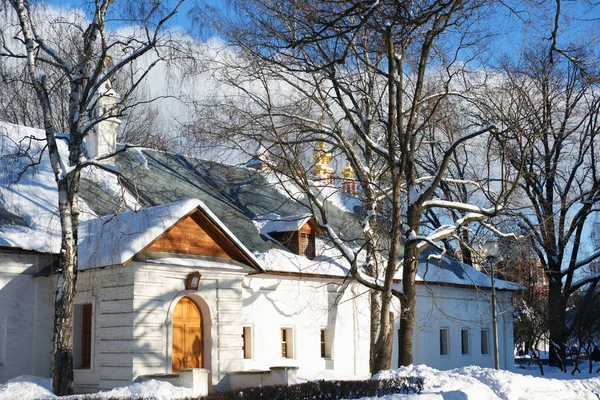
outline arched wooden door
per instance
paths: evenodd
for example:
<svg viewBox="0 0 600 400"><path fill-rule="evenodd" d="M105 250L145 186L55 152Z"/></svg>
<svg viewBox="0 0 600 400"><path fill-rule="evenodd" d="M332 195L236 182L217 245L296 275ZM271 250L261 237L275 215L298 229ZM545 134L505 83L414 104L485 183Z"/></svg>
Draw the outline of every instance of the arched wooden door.
<svg viewBox="0 0 600 400"><path fill-rule="evenodd" d="M172 371L177 373L180 369L193 368L203 368L203 348L202 319L200 310L192 300L184 296L177 304L173 313L173 337L172 360Z"/></svg>

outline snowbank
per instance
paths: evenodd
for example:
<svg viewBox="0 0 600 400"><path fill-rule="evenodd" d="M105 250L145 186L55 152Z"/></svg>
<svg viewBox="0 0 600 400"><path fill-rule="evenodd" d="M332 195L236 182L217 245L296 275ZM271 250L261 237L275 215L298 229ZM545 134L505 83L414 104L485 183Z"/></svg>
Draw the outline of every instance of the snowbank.
<svg viewBox="0 0 600 400"><path fill-rule="evenodd" d="M398 395L382 397L387 400L397 399L426 400L496 400L500 399L505 400L597 400L600 396L600 375L578 374L574 376L561 372L554 368L546 367L548 375L554 378L540 377L537 365L527 369L515 368L514 372L471 366L445 371L440 371L423 365L407 367L392 371L382 371L374 377L380 379L402 376L416 375L425 378L425 390L419 395Z"/></svg>
<svg viewBox="0 0 600 400"><path fill-rule="evenodd" d="M525 369L516 368L513 372L470 366L447 371L441 371L422 365L387 371L382 371L373 378L382 379L406 376L420 376L425 378L425 389L420 395L394 395L379 397L385 400L500 400L597 400L600 396L600 375L583 373L574 376L546 366L547 377L540 377L538 366L532 366ZM153 380L86 396L91 399L120 398L138 398L164 400L173 400L192 396L190 389L173 386L169 383ZM11 400L56 399L51 390L50 379L28 376L22 376L0 385L0 400ZM310 377L316 379L351 379L360 377L338 376L326 373L321 376ZM84 396L69 396L62 399L79 399ZM360 400L373 400L376 398L364 398ZM309 377L299 378L303 381ZM594 371L600 366L595 366Z"/></svg>
<svg viewBox="0 0 600 400"><path fill-rule="evenodd" d="M150 380L143 383L136 383L126 387L122 387L88 396L88 398L95 399L103 399L112 398L117 399L121 398L128 399L132 398L139 399L169 400L194 397L191 389L181 387L177 387L167 382L154 380ZM76 399L76 397L69 397L70 398Z"/></svg>
<svg viewBox="0 0 600 400"><path fill-rule="evenodd" d="M138 399L173 400L193 397L192 389L174 386L170 383L155 380L151 380L143 383L136 383L126 387L122 387L98 393L78 396L71 396L59 397L62 399L74 400L83 398L90 399ZM17 400L58 399L52 392L52 384L50 379L32 376L21 376L10 380L4 384L0 384L0 400Z"/></svg>
<svg viewBox="0 0 600 400"><path fill-rule="evenodd" d="M32 399L49 399L56 398L52 391L52 384L51 379L34 376L29 376L25 375L10 380L3 384L0 384L0 400L6 400L21 399L25 400Z"/></svg>

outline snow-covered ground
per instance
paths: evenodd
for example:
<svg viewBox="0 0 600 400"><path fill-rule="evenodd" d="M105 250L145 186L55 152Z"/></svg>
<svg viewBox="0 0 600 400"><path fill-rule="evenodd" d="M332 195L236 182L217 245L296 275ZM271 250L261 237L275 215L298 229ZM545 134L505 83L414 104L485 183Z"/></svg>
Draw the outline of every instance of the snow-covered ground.
<svg viewBox="0 0 600 400"><path fill-rule="evenodd" d="M422 376L425 380L425 388L420 395L392 395L379 398L386 400L495 400L499 399L514 400L600 400L600 373L588 374L586 364L581 366L583 373L576 373L574 377L569 373L563 373L554 368L545 367L545 377L540 377L539 369L533 365L522 368L517 367L512 371L496 371L492 369L472 366L446 371L441 371L421 365L408 367L397 370L380 372L375 378L383 379L398 376ZM171 384L152 380L144 383L139 383L105 392L101 392L88 397L100 399L113 398L136 398L168 400L191 397L191 390L172 386ZM38 377L22 376L0 385L0 400L56 399L52 393L50 380ZM60 398L63 399L79 399L79 395ZM600 367L598 363L594 367L594 372ZM365 398L361 400L373 400L376 398ZM350 377L338 377L345 380ZM336 377L326 375L331 379Z"/></svg>

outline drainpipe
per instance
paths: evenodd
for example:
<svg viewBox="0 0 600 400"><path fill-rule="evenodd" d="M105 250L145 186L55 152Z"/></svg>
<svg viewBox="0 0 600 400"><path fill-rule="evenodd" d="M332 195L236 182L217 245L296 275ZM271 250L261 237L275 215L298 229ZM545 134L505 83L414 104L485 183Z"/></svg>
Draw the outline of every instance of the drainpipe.
<svg viewBox="0 0 600 400"><path fill-rule="evenodd" d="M358 353L357 348L358 347L357 342L358 341L357 336L358 326L357 322L358 320L357 316L356 297L356 288L353 284L351 289L352 295L352 300L353 332L353 361L354 359L353 366L353 371L354 375L357 375L357 358Z"/></svg>

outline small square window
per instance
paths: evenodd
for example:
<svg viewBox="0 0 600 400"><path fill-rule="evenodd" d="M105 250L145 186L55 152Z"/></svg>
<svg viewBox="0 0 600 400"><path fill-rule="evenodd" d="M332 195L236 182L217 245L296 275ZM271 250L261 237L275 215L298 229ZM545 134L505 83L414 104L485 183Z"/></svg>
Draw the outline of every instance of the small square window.
<svg viewBox="0 0 600 400"><path fill-rule="evenodd" d="M462 329L461 332L461 354L466 355L470 354L469 329Z"/></svg>
<svg viewBox="0 0 600 400"><path fill-rule="evenodd" d="M486 355L490 354L489 351L489 330L487 329L482 329L481 332L481 353L482 355Z"/></svg>
<svg viewBox="0 0 600 400"><path fill-rule="evenodd" d="M449 332L448 328L441 328L440 331L440 355L448 355L449 353L449 342L448 344L449 338Z"/></svg>

